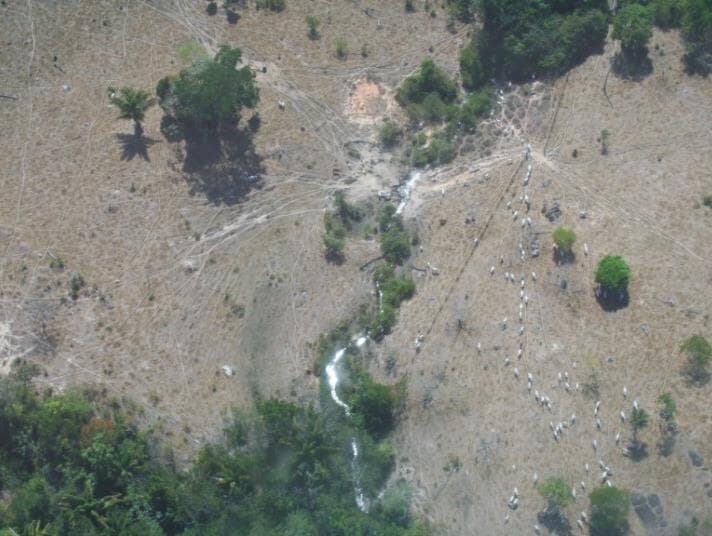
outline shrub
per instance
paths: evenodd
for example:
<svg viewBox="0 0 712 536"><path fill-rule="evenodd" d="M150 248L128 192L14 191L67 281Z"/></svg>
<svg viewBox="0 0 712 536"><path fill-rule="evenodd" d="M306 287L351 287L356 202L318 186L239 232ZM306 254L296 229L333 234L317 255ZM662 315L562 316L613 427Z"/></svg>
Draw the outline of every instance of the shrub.
<svg viewBox="0 0 712 536"><path fill-rule="evenodd" d="M410 257L410 239L407 233L398 227L392 227L381 235L381 250L386 261L390 263L400 265L405 260Z"/></svg>
<svg viewBox="0 0 712 536"><path fill-rule="evenodd" d="M480 57L479 47L475 37L470 44L462 50L459 61L462 84L465 89L472 90L480 88L487 80L487 73Z"/></svg>
<svg viewBox="0 0 712 536"><path fill-rule="evenodd" d="M571 488L562 478L550 477L541 484L538 489L540 495L548 501L549 505L557 506L562 508L573 502L573 496L571 492Z"/></svg>
<svg viewBox="0 0 712 536"><path fill-rule="evenodd" d="M625 534L628 529L628 523L627 518L630 507L629 496L627 492L616 487L602 487L593 491L590 495L590 510L591 514L590 523L591 536L616 536Z"/></svg>
<svg viewBox="0 0 712 536"><path fill-rule="evenodd" d="M348 53L348 49L346 41L340 38L336 40L336 56L340 59L345 59Z"/></svg>
<svg viewBox="0 0 712 536"><path fill-rule="evenodd" d="M332 233L328 233L324 236L323 240L325 248L325 252L327 257L333 259L338 259L343 257L343 250L345 246L345 241L337 237Z"/></svg>
<svg viewBox="0 0 712 536"><path fill-rule="evenodd" d="M601 147L601 154L605 155L608 154L609 149L610 131L606 129L602 129L600 137Z"/></svg>
<svg viewBox="0 0 712 536"><path fill-rule="evenodd" d="M382 284L381 289L384 303L396 308L400 306L401 302L412 297L415 291L415 284L412 279L403 277L391 277Z"/></svg>
<svg viewBox="0 0 712 536"><path fill-rule="evenodd" d="M649 415L643 408L633 409L631 420L631 424L633 428L635 434L639 430L648 426L649 422Z"/></svg>
<svg viewBox="0 0 712 536"><path fill-rule="evenodd" d="M402 228L402 222L399 215L396 214L397 207L389 202L380 208L378 218L380 231L382 232L386 231L395 223L400 228Z"/></svg>
<svg viewBox="0 0 712 536"><path fill-rule="evenodd" d="M389 386L376 383L369 379L356 387L353 396L348 400L353 415L373 438L379 438L388 434L395 425L395 410L396 400L394 394Z"/></svg>
<svg viewBox="0 0 712 536"><path fill-rule="evenodd" d="M320 25L320 21L314 16L306 16L306 21L308 28L308 37L313 40L319 39L320 35L318 29Z"/></svg>
<svg viewBox="0 0 712 536"><path fill-rule="evenodd" d="M712 358L712 348L707 340L702 335L693 335L686 340L681 346L681 350L687 354L688 362L684 370L685 374L691 382L698 385L702 385L706 383L710 380L710 374L707 368Z"/></svg>
<svg viewBox="0 0 712 536"><path fill-rule="evenodd" d="M392 264L388 263L380 263L374 271L374 281L380 285L383 285L387 281L395 276L395 268Z"/></svg>
<svg viewBox="0 0 712 536"><path fill-rule="evenodd" d="M629 282L631 274L629 266L621 256L609 256L604 257L599 263L595 275L595 281L607 290L624 290L627 286Z"/></svg>
<svg viewBox="0 0 712 536"><path fill-rule="evenodd" d="M475 129L482 117L486 116L490 112L492 105L492 96L490 92L486 90L480 90L470 94L460 108L457 115L458 127L470 132Z"/></svg>
<svg viewBox="0 0 712 536"><path fill-rule="evenodd" d="M712 11L709 0L687 0L684 4L685 11L681 19L682 32L685 39L686 53L685 60L690 71L705 75L712 73Z"/></svg>
<svg viewBox="0 0 712 536"><path fill-rule="evenodd" d="M410 13L415 12L415 6L413 0L405 0L405 2L404 7L406 12Z"/></svg>
<svg viewBox="0 0 712 536"><path fill-rule="evenodd" d="M83 278L80 274L76 273L70 278L69 285L69 292L70 296L73 300L77 300L79 295L79 291L85 286L85 282Z"/></svg>
<svg viewBox="0 0 712 536"><path fill-rule="evenodd" d="M646 48L649 41L652 36L652 25L653 19L651 10L646 7L639 4L630 4L619 9L614 18L612 37L620 40L623 53L628 55L639 56L644 56L647 52Z"/></svg>
<svg viewBox="0 0 712 536"><path fill-rule="evenodd" d="M712 208L712 195L708 195L703 198L703 205L707 207Z"/></svg>
<svg viewBox="0 0 712 536"><path fill-rule="evenodd" d="M565 253L570 253L575 242L576 238L575 232L570 229L566 229L562 227L558 227L553 233L552 237L557 248L558 249Z"/></svg>
<svg viewBox="0 0 712 536"><path fill-rule="evenodd" d="M364 211L361 208L354 204L348 203L343 192L340 191L335 193L335 203L338 215L343 223L348 227L350 221L358 221L362 219L364 215Z"/></svg>
<svg viewBox="0 0 712 536"><path fill-rule="evenodd" d="M399 142L403 135L403 130L399 125L391 121L386 121L381 128L379 134L379 141L386 149L394 146Z"/></svg>
<svg viewBox="0 0 712 536"><path fill-rule="evenodd" d="M422 139L414 139L414 146L412 150L412 162L415 167L424 167L431 164L436 165L449 162L456 156L456 148L454 144L444 132L439 132L432 136L432 137L427 145L421 144Z"/></svg>
<svg viewBox="0 0 712 536"><path fill-rule="evenodd" d="M396 310L391 306L385 303L384 303L379 311L374 316L371 322L370 328L371 336L376 340L378 340L391 331L396 322Z"/></svg>
<svg viewBox="0 0 712 536"><path fill-rule="evenodd" d="M448 76L443 70L436 66L432 59L428 58L422 62L418 72L405 80L398 89L396 93L396 100L402 106L407 108L410 103L422 103L430 96L431 106L435 106L436 100L445 103L450 103L454 102L458 94L457 86Z"/></svg>
<svg viewBox="0 0 712 536"><path fill-rule="evenodd" d="M675 418L676 410L676 404L670 393L667 392L660 395L657 400L659 407L659 416L668 423L673 422Z"/></svg>

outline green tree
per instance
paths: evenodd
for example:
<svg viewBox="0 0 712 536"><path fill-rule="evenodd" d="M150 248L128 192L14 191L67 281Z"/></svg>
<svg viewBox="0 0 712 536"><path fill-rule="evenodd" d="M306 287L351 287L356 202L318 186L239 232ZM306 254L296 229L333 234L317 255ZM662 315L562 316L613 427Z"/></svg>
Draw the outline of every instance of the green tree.
<svg viewBox="0 0 712 536"><path fill-rule="evenodd" d="M475 37L467 47L463 48L460 57L459 62L462 84L465 89L472 90L480 88L487 80L487 74L480 57L479 45Z"/></svg>
<svg viewBox="0 0 712 536"><path fill-rule="evenodd" d="M630 4L619 9L614 18L612 37L621 41L622 50L624 54L633 57L638 57L645 56L647 52L647 45L652 35L652 30L653 18L651 10L646 7L639 4Z"/></svg>
<svg viewBox="0 0 712 536"><path fill-rule="evenodd" d="M693 72L697 72L701 74L709 74L712 70L712 0L684 0L684 13L682 17L682 31L685 38L685 44L687 52L685 60L689 69Z"/></svg>
<svg viewBox="0 0 712 536"><path fill-rule="evenodd" d="M241 49L222 46L212 61L197 61L190 68L183 70L172 84L169 92L161 88L165 98L161 99L162 106L174 115L179 122L189 128L208 129L215 130L224 122L239 120L239 111L244 107L254 107L259 99L259 92L255 84L253 71L247 66L237 70L236 65L241 59Z"/></svg>
<svg viewBox="0 0 712 536"><path fill-rule="evenodd" d="M373 382L370 378L356 387L353 395L349 400L352 412L355 418L362 423L365 430L374 438L380 438L388 434L395 426L395 418L396 398L391 387Z"/></svg>
<svg viewBox="0 0 712 536"><path fill-rule="evenodd" d="M707 383L711 377L708 368L709 364L712 359L712 347L706 339L700 335L693 335L681 344L681 349L687 356L688 362L684 370L691 382L700 385Z"/></svg>
<svg viewBox="0 0 712 536"><path fill-rule="evenodd" d="M562 227L559 227L553 232L552 237L558 251L565 255L571 255L573 245L576 239L576 235L574 231L570 229L566 229Z"/></svg>
<svg viewBox="0 0 712 536"><path fill-rule="evenodd" d="M631 272L629 266L621 256L615 256L607 255L599 263L595 275L595 281L605 289L613 291L621 291L626 289L631 277Z"/></svg>
<svg viewBox="0 0 712 536"><path fill-rule="evenodd" d="M411 252L410 247L410 238L407 232L396 226L393 226L388 230L381 234L381 250L387 262L400 265L405 260L410 257Z"/></svg>
<svg viewBox="0 0 712 536"><path fill-rule="evenodd" d="M306 21L308 28L308 37L312 40L317 40L321 37L318 29L320 25L320 20L316 17L311 15L306 17Z"/></svg>
<svg viewBox="0 0 712 536"><path fill-rule="evenodd" d="M404 80L396 93L396 101L405 108L411 117L415 119L437 120L441 119L449 113L452 108L450 104L454 103L458 95L458 88L454 81L449 78L447 74L434 63L432 59L428 58L422 62L418 72Z"/></svg>
<svg viewBox="0 0 712 536"><path fill-rule="evenodd" d="M151 98L146 91L129 87L122 87L118 92L113 88L108 89L111 104L117 107L119 111L118 119L126 119L134 121L134 134L138 139L143 133L143 128L141 124L149 107L155 104L155 100Z"/></svg>
<svg viewBox="0 0 712 536"><path fill-rule="evenodd" d="M563 508L572 502L574 498L571 492L571 486L567 485L563 479L558 477L548 477L538 488L540 495L548 501L549 506L556 506Z"/></svg>
<svg viewBox="0 0 712 536"><path fill-rule="evenodd" d="M592 536L620 536L625 534L628 530L629 525L627 518L630 507L630 500L627 492L616 487L601 487L591 492L589 497L590 501L590 530Z"/></svg>

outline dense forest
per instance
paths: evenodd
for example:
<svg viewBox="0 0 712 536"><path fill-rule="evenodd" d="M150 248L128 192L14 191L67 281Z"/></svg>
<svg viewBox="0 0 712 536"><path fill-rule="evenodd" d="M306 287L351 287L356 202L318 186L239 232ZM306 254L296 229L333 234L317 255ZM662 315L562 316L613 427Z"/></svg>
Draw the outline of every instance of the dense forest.
<svg viewBox="0 0 712 536"><path fill-rule="evenodd" d="M386 483L394 465L394 449L384 439L395 424L399 395L397 389L374 383L356 362L349 366L351 379L340 394L352 405L354 418L350 419L324 395L323 409L304 407L282 400L258 400L253 411L235 410L226 425L222 442L203 447L191 469L181 470L172 463L170 453L150 431L139 432L116 404L98 402L86 392L39 396L28 384L27 366L0 382L0 487L4 496L0 504L0 534L95 535L219 535L228 534L299 536L319 534L339 535L420 536L429 532L409 516L410 490L405 482ZM357 507L355 495L357 486L371 504L368 515ZM352 465L352 443L355 439L360 451L359 465Z"/></svg>

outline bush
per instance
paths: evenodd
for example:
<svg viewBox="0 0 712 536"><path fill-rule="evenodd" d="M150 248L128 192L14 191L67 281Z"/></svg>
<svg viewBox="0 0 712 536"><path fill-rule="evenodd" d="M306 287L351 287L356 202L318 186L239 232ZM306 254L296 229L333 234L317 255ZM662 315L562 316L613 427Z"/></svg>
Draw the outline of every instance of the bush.
<svg viewBox="0 0 712 536"><path fill-rule="evenodd" d="M480 90L470 94L462 105L457 115L458 127L466 131L473 131L483 117L490 113L492 106L492 96L490 92L486 90Z"/></svg>
<svg viewBox="0 0 712 536"><path fill-rule="evenodd" d="M415 289L415 284L412 279L403 277L391 277L384 282L381 287L383 302L395 308L399 307L402 301L409 299L414 295Z"/></svg>
<svg viewBox="0 0 712 536"><path fill-rule="evenodd" d="M308 37L313 40L319 39L320 35L318 29L321 22L314 16L306 16L306 21L308 28Z"/></svg>
<svg viewBox="0 0 712 536"><path fill-rule="evenodd" d="M340 59L345 59L348 53L348 49L346 41L340 38L336 40L336 56Z"/></svg>
<svg viewBox="0 0 712 536"><path fill-rule="evenodd" d="M571 492L571 488L562 478L550 477L543 482L539 487L538 490L541 496L547 500L550 506L557 506L561 508L565 507L573 501L573 496Z"/></svg>
<svg viewBox="0 0 712 536"><path fill-rule="evenodd" d="M396 95L396 100L402 106L408 109L408 105L414 103L422 103L428 98L430 98L431 107L436 106L437 101L448 104L454 102L458 94L457 86L448 76L443 70L436 66L432 59L429 58L423 61L417 73L406 79L397 90Z"/></svg>
<svg viewBox="0 0 712 536"><path fill-rule="evenodd" d="M621 256L606 256L599 262L595 276L595 281L604 288L610 290L616 290L620 291L625 289L629 282L631 275L630 269L628 265Z"/></svg>
<svg viewBox="0 0 712 536"><path fill-rule="evenodd" d="M631 424L633 428L635 434L639 430L648 426L649 422L649 415L643 408L633 409L631 420Z"/></svg>
<svg viewBox="0 0 712 536"><path fill-rule="evenodd" d="M575 232L573 230L562 228L564 227L559 227L553 232L552 236L557 249L565 253L570 253L575 242L576 238Z"/></svg>
<svg viewBox="0 0 712 536"><path fill-rule="evenodd" d="M475 37L470 44L462 50L459 61L462 84L465 89L472 90L476 90L486 83L488 76L484 66L480 57L479 46Z"/></svg>
<svg viewBox="0 0 712 536"><path fill-rule="evenodd" d="M399 125L391 121L386 121L381 128L379 134L379 142L386 148L390 148L394 146L399 142L403 135L403 130Z"/></svg>
<svg viewBox="0 0 712 536"><path fill-rule="evenodd" d="M410 257L410 238L407 232L398 227L392 227L381 235L381 250L386 261L392 264L400 265L405 260Z"/></svg>
<svg viewBox="0 0 712 536"><path fill-rule="evenodd" d="M712 195L708 195L703 198L703 205L709 208L712 208Z"/></svg>
<svg viewBox="0 0 712 536"><path fill-rule="evenodd" d="M712 73L712 6L709 0L686 0L683 5L685 10L681 22L682 32L685 39L686 53L685 59L689 71L705 75Z"/></svg>
<svg viewBox="0 0 712 536"><path fill-rule="evenodd" d="M399 215L396 214L397 209L395 205L388 203L383 205L379 212L378 218L380 231L383 232L389 229L394 223L397 227L402 228L402 222Z"/></svg>
<svg viewBox="0 0 712 536"><path fill-rule="evenodd" d="M345 246L345 241L337 237L332 233L328 233L324 236L323 240L325 248L325 253L327 258L334 259L339 259L343 257L343 250Z"/></svg>
<svg viewBox="0 0 712 536"><path fill-rule="evenodd" d="M354 417L373 438L381 438L388 434L395 427L395 413L396 399L392 389L388 386L375 383L370 379L355 387L353 396L348 400Z"/></svg>
<svg viewBox="0 0 712 536"><path fill-rule="evenodd" d="M602 487L593 491L590 495L590 530L592 536L616 536L625 534L628 530L628 523L627 518L630 507L629 494L625 491L615 487Z"/></svg>
<svg viewBox="0 0 712 536"><path fill-rule="evenodd" d="M396 322L396 310L391 306L385 303L383 303L382 307L374 316L371 322L370 329L370 334L375 340L379 340L385 335L390 333Z"/></svg>
<svg viewBox="0 0 712 536"><path fill-rule="evenodd" d="M453 142L450 140L445 132L439 132L434 134L427 145L421 143L422 139L418 138L414 139L414 145L411 158L412 162L415 167L424 167L428 165L438 165L452 161L456 155L456 148Z"/></svg>
<svg viewBox="0 0 712 536"><path fill-rule="evenodd" d="M707 340L702 335L693 335L686 340L681 346L681 350L687 354L688 362L684 370L685 374L692 383L699 385L706 384L710 379L710 374L707 369L712 357L712 348Z"/></svg>
<svg viewBox="0 0 712 536"><path fill-rule="evenodd" d="M659 407L659 416L668 423L673 422L675 418L676 410L676 404L670 393L667 392L660 395L657 400Z"/></svg>
<svg viewBox="0 0 712 536"><path fill-rule="evenodd" d="M413 0L405 0L405 2L404 7L406 12L409 13L415 12L415 6Z"/></svg>
<svg viewBox="0 0 712 536"><path fill-rule="evenodd" d="M623 53L630 56L634 56L638 57L643 56L647 53L647 45L652 35L652 28L653 18L651 10L647 7L639 4L630 4L619 9L614 18L612 37L620 40Z"/></svg>

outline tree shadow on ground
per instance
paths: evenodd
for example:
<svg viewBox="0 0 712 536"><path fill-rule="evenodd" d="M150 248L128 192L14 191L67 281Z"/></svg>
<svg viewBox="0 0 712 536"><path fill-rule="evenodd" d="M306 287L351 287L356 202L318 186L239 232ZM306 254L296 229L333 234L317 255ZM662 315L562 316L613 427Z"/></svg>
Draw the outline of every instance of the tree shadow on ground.
<svg viewBox="0 0 712 536"><path fill-rule="evenodd" d="M121 147L121 161L129 161L138 156L146 161L150 161L148 153L148 148L157 143L157 141L146 137L120 133L115 135Z"/></svg>
<svg viewBox="0 0 712 536"><path fill-rule="evenodd" d="M642 80L652 73L653 69L652 61L647 54L647 49L644 55L640 54L636 55L626 54L619 52L611 59L611 67L614 74L620 78L629 80L638 81Z"/></svg>
<svg viewBox="0 0 712 536"><path fill-rule="evenodd" d="M226 127L215 131L201 131L189 132L185 137L185 155L183 170L186 174L186 179L191 188L191 194L202 193L211 203L233 205L242 200L249 191L261 187L261 176L264 172L262 158L256 153L251 132L234 127Z"/></svg>
<svg viewBox="0 0 712 536"><path fill-rule="evenodd" d="M611 312L627 307L629 304L629 294L627 289L619 290L609 290L599 286L595 291L597 301L604 311Z"/></svg>
<svg viewBox="0 0 712 536"><path fill-rule="evenodd" d="M553 255L554 260L557 265L573 264L576 259L575 253L571 250L567 251L559 248L555 248Z"/></svg>

